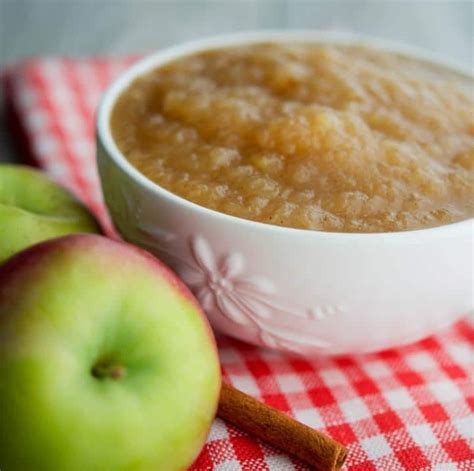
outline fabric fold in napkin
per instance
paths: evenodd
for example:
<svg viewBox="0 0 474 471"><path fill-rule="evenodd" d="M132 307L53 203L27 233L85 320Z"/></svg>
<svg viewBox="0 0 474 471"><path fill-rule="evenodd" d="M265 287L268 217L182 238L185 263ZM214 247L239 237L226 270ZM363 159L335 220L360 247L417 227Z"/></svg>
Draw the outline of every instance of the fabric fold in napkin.
<svg viewBox="0 0 474 471"><path fill-rule="evenodd" d="M224 379L242 390L291 415L297 419L328 434L349 448L346 469L357 471L368 470L408 470L469 471L474 469L474 383L474 323L471 317L423 341L400 348L369 355L306 359L254 347L225 337L218 337L219 349ZM110 234L111 225L103 204L95 163L94 134L94 113L102 92L114 77L134 61L134 57L81 59L53 58L27 60L6 72L6 99L11 132L22 150L21 155L69 188L91 208ZM306 469L302 464L267 446L216 419L204 448L192 469L228 471L301 470Z"/></svg>

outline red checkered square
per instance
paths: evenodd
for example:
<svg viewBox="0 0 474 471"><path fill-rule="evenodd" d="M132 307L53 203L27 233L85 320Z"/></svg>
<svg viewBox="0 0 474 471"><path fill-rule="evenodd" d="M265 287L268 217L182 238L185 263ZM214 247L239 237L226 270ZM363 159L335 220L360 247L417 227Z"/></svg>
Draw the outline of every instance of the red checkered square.
<svg viewBox="0 0 474 471"><path fill-rule="evenodd" d="M192 466L196 469L198 469L204 471L211 471L213 468L214 463L209 452L207 447L205 447L201 452L199 456Z"/></svg>
<svg viewBox="0 0 474 471"><path fill-rule="evenodd" d="M429 423L442 422L448 420L448 417L445 411L441 405L436 403L420 406L421 411Z"/></svg>
<svg viewBox="0 0 474 471"><path fill-rule="evenodd" d="M418 447L410 447L412 448L407 448L397 451L396 455L403 467L408 470L422 469L427 467L431 464L429 461Z"/></svg>
<svg viewBox="0 0 474 471"><path fill-rule="evenodd" d="M357 441L357 437L354 432L351 426L347 423L343 423L343 424L332 426L327 427L326 430L334 439L346 445L346 446L352 443Z"/></svg>
<svg viewBox="0 0 474 471"><path fill-rule="evenodd" d="M285 412L289 412L290 410L287 399L286 398L283 394L265 394L261 396L261 398L264 402L271 406L281 410Z"/></svg>
<svg viewBox="0 0 474 471"><path fill-rule="evenodd" d="M352 383L353 388L357 391L360 396L364 396L377 394L379 393L379 389L374 381L369 378L364 378L364 379Z"/></svg>
<svg viewBox="0 0 474 471"><path fill-rule="evenodd" d="M393 411L388 411L374 415L374 419L382 433L386 434L395 430L403 428L403 424L401 420L397 414Z"/></svg>
<svg viewBox="0 0 474 471"><path fill-rule="evenodd" d="M351 471L377 471L377 469L373 462L369 461L365 461L365 462L354 464L350 467Z"/></svg>
<svg viewBox="0 0 474 471"><path fill-rule="evenodd" d="M308 390L307 393L315 407L319 407L331 405L335 403L335 398L333 394L329 388L325 387L315 387Z"/></svg>
<svg viewBox="0 0 474 471"><path fill-rule="evenodd" d="M452 461L456 461L473 460L474 463L474 451L464 439L458 439L447 442L443 442L442 445L444 449L448 454Z"/></svg>
<svg viewBox="0 0 474 471"><path fill-rule="evenodd" d="M406 372L401 372L396 375L399 380L403 385L407 387L411 387L423 384L424 382L423 378L421 376L416 373L412 371L404 371Z"/></svg>
<svg viewBox="0 0 474 471"><path fill-rule="evenodd" d="M237 436L230 439L236 457L242 462L246 462L251 461L255 462L264 459L264 454L260 445L246 436Z"/></svg>
<svg viewBox="0 0 474 471"><path fill-rule="evenodd" d="M443 471L474 469L473 443L474 439L474 392L472 372L474 368L474 321L468 318L438 335L408 346L371 355L351 357L305 359L256 348L228 338L218 337L218 343L224 378L243 390L288 413L308 425L320 428L349 447L347 469L354 471L438 470ZM132 58L78 60L53 58L26 61L6 73L8 116L11 130L22 148L22 154L26 161L34 163L76 193L94 211L110 235L112 228L102 201L95 163L93 114L100 95L111 79L131 63ZM205 446L193 466L193 471L286 470L304 471L305 467L291 458L254 440L216 418Z"/></svg>

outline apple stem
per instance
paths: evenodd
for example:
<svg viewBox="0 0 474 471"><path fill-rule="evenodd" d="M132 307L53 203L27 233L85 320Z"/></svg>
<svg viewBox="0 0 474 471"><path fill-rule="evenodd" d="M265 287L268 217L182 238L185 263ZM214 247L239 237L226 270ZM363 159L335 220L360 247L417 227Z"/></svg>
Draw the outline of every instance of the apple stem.
<svg viewBox="0 0 474 471"><path fill-rule="evenodd" d="M116 380L122 378L126 373L126 369L122 365L112 364L113 365L107 364L102 364L100 363L95 365L92 369L92 375L100 379L106 378L110 378Z"/></svg>

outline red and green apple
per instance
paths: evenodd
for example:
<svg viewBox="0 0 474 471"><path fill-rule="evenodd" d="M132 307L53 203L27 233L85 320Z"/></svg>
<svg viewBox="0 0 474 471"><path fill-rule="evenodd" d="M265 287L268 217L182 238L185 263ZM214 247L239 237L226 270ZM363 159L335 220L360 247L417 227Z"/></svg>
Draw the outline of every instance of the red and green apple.
<svg viewBox="0 0 474 471"><path fill-rule="evenodd" d="M220 390L220 371L215 343L211 330L196 300L175 275L153 256L128 244L107 239L101 236L81 234L67 236L37 244L12 257L0 267L0 468L5 471L101 471L105 470L168 471L183 470L192 463L202 447L215 414Z"/></svg>

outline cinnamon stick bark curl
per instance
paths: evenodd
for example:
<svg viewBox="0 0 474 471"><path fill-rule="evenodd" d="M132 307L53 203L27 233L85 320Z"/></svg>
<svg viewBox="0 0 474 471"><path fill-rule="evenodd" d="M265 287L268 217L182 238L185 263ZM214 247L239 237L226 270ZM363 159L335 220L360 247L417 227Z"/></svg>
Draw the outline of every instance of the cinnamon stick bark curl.
<svg viewBox="0 0 474 471"><path fill-rule="evenodd" d="M218 410L218 416L234 425L243 431L249 433L273 446L294 456L317 470L326 471L338 471L346 459L347 451L345 447L328 436L297 421L283 413L259 401L229 385L224 383L222 387Z"/></svg>

